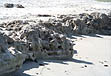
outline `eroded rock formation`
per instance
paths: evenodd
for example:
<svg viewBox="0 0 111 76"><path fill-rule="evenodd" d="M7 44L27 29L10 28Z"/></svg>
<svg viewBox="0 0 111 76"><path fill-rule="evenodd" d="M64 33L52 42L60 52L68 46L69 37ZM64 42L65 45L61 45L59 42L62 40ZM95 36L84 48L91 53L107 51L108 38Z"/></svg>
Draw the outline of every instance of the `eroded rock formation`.
<svg viewBox="0 0 111 76"><path fill-rule="evenodd" d="M48 16L49 18L49 15L39 15L38 18L38 20L17 20L0 24L0 68L0 72L7 73L12 72L20 68L24 61L28 59L34 60L37 59L67 59L72 58L73 54L73 45L71 41L67 38L68 35L83 34L90 34L95 33L102 34L106 34L110 35L111 33L111 17L106 15L106 14L97 13L93 13L89 14L83 13L84 14L74 15L67 15L51 16L50 14L50 18L46 20L43 20L39 19L39 18L44 16L46 17ZM54 18L51 17L56 17Z"/></svg>
<svg viewBox="0 0 111 76"><path fill-rule="evenodd" d="M0 75L6 73L4 74L18 70L22 65L24 60L25 60L25 59L21 52L13 47L14 46L9 46L10 38L4 34L0 33L0 68L1 66L0 71Z"/></svg>

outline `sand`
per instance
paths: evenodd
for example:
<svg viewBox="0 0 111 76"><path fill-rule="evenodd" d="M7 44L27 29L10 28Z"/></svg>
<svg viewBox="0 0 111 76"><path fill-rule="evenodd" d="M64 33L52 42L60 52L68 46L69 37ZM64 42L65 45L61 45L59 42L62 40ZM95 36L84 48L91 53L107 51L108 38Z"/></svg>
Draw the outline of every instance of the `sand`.
<svg viewBox="0 0 111 76"><path fill-rule="evenodd" d="M93 35L95 36L74 36L74 38L70 39L75 41L73 42L77 45L74 45L74 47L76 54L75 53L73 59L67 61L65 60L38 60L38 62L35 62L29 61L24 64L21 69L14 73L16 74L10 76L111 76L111 36L105 36L101 35L97 36ZM108 14L111 10L111 2L99 2L92 0L54 0L56 1L52 0L0 0L0 22L5 21L13 20L14 19L35 19L37 14L48 14L52 15L65 14L74 14L87 13L96 12L100 12ZM21 4L26 8L4 8L3 5L5 3L17 3Z"/></svg>
<svg viewBox="0 0 111 76"><path fill-rule="evenodd" d="M16 72L14 76L111 76L111 36L106 36L98 35L100 36L92 35L90 36L80 36L78 37L76 36L77 39L73 39L71 40L76 40L75 43L76 45L74 46L76 54L75 53L73 59L67 61L65 60L38 60L37 64L36 62L32 62L30 61L25 63L21 69L17 72Z"/></svg>
<svg viewBox="0 0 111 76"><path fill-rule="evenodd" d="M36 18L36 15L41 14L46 14L53 15L64 14L68 15L66 14L75 14L86 13L99 12L108 14L111 10L111 2L100 2L93 0L44 0L46 1L42 0L0 0L0 21L6 20L21 19L27 19L32 18L30 19ZM6 3L21 4L26 8L4 8L4 4Z"/></svg>

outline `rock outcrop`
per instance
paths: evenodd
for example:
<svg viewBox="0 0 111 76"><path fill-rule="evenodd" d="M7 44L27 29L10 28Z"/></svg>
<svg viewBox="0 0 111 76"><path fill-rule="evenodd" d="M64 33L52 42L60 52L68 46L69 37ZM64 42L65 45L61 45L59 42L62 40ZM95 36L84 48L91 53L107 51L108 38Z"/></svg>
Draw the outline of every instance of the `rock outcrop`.
<svg viewBox="0 0 111 76"><path fill-rule="evenodd" d="M16 8L26 8L24 6L20 4L16 4L16 6L15 4Z"/></svg>
<svg viewBox="0 0 111 76"><path fill-rule="evenodd" d="M73 45L71 41L69 40L67 36L71 35L80 34L96 34L94 33L102 34L106 34L110 35L111 33L111 17L106 15L106 14L97 13L93 13L89 14L83 13L84 14L74 15L62 15L58 16L44 15L38 15L38 20L17 20L0 24L0 68L0 74L7 73L15 71L20 68L24 61L25 61L28 59L34 60L39 59L67 59L72 58L73 54ZM44 16L46 17L50 17L46 20L43 20L39 18Z"/></svg>
<svg viewBox="0 0 111 76"><path fill-rule="evenodd" d="M63 33L64 33L68 35L69 34L111 34L111 17L105 14L101 13L94 12L90 14L85 13L77 15L61 15L57 18L59 19L52 22L54 23L49 22L51 23L50 26L51 24L54 25L56 28L57 29L53 28L58 31L56 32ZM49 23L47 24L48 26L49 24Z"/></svg>
<svg viewBox="0 0 111 76"><path fill-rule="evenodd" d="M52 30L44 26L40 23L37 21L38 22L31 21L27 21L17 20L19 21L7 22L9 23L4 23L0 25L1 29L0 33L3 33L3 35L0 35L0 67L1 67L0 71L1 73L0 74L9 73L15 71L20 68L24 61L27 60L46 59L68 59L72 58L73 54L73 47L71 41L66 38L67 37L62 34L59 34Z"/></svg>
<svg viewBox="0 0 111 76"><path fill-rule="evenodd" d="M8 37L4 34L0 33L0 68L1 66L0 71L0 75L12 72L17 70L22 66L24 59L25 61L24 57L21 52L13 47L14 46L9 46L10 38Z"/></svg>

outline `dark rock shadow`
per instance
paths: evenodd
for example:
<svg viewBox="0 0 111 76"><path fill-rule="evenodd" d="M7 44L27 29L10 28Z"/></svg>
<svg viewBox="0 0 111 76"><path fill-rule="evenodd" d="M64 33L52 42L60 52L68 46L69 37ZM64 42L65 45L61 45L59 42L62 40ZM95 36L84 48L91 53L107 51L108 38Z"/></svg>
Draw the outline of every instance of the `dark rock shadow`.
<svg viewBox="0 0 111 76"><path fill-rule="evenodd" d="M72 62L82 64L94 65L92 64L94 63L87 61L75 59L71 59L67 60L38 60L38 62L29 61L24 63L21 69L20 69L12 75L10 76L32 76L27 74L26 74L23 72L29 70L33 68L37 68L41 66L49 65L49 63L56 63L65 65L69 65L68 62Z"/></svg>
<svg viewBox="0 0 111 76"><path fill-rule="evenodd" d="M86 35L82 34L83 35L75 35L67 36L71 39L77 39L78 37L83 38L87 38L88 36L91 37L104 38L100 35L102 34L90 34Z"/></svg>
<svg viewBox="0 0 111 76"><path fill-rule="evenodd" d="M74 50L74 54L78 54L77 50Z"/></svg>
<svg viewBox="0 0 111 76"><path fill-rule="evenodd" d="M93 65L93 63L88 61L81 60L77 59L72 59L74 58L67 60L46 60L38 61L42 64L49 62L53 63L57 63L67 65L69 65L68 62L72 62L82 64L86 64ZM48 65L49 64L47 64L47 65Z"/></svg>
<svg viewBox="0 0 111 76"><path fill-rule="evenodd" d="M86 64L93 65L93 63L88 61L81 60L77 59L72 59L69 61L77 63L81 63Z"/></svg>
<svg viewBox="0 0 111 76"><path fill-rule="evenodd" d="M88 36L93 37L104 38L98 34L88 34L90 35L85 35Z"/></svg>
<svg viewBox="0 0 111 76"><path fill-rule="evenodd" d="M31 76L29 75L24 73L24 71L29 70L33 68L38 68L39 66L40 65L35 62L30 61L26 61L23 65L22 68L17 71L18 72L12 73L14 74L10 76Z"/></svg>

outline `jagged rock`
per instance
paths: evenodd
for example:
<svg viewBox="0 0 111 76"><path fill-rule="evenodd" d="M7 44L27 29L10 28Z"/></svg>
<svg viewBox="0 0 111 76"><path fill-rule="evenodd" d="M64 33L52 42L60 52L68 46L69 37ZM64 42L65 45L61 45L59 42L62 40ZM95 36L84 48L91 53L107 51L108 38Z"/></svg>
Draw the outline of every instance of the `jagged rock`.
<svg viewBox="0 0 111 76"><path fill-rule="evenodd" d="M74 20L73 20L76 26L75 31L74 29L75 33L80 34L89 34L93 33L94 35L94 33L103 34L111 34L111 30L110 32L111 28L110 19L111 19L108 15L100 13L94 12L95 13L88 14L84 13L77 16L79 17L74 18Z"/></svg>
<svg viewBox="0 0 111 76"><path fill-rule="evenodd" d="M31 60L38 59L66 59L71 58L73 55L73 47L71 43L64 35L56 33L55 30L51 29L49 29L51 28L46 26L51 26L48 23L42 23L37 21L36 23L33 21L25 21L27 22L19 21L12 21L14 22L10 22L6 24L1 25L3 26L8 29L5 29L10 32L11 30L12 32L10 33L14 33L10 35L11 39L12 37L14 41L15 40L13 43L14 47L18 50L24 54L28 55L27 56L26 59L33 59ZM55 27L52 26L54 29Z"/></svg>
<svg viewBox="0 0 111 76"><path fill-rule="evenodd" d="M1 33L0 34L0 68L1 66L0 71L0 75L2 75L8 73L13 72L17 70L21 67L24 60L24 58L22 54L20 54L22 53L18 51L10 46L9 47L7 40L8 42L8 37Z"/></svg>
<svg viewBox="0 0 111 76"><path fill-rule="evenodd" d="M46 59L50 58L51 60L51 58L55 59L53 58L62 59L71 58L73 55L73 48L70 41L66 39L67 38L63 35L59 35L61 34L56 33L52 30L49 29L45 27L41 24L41 25L39 24L38 24L31 26L32 25L28 25L22 28L22 31L20 32L21 36L20 38L24 39L25 38L26 43L29 43L29 51L34 52L35 55L34 56L39 59L39 58Z"/></svg>
<svg viewBox="0 0 111 76"><path fill-rule="evenodd" d="M66 37L68 36L78 34L97 34L95 33L102 34L111 34L111 17L105 14L97 13L93 13L89 14L83 13L84 14L74 15L65 15L57 16L56 18L45 20L39 20L39 17L38 20L17 20L1 24L0 25L0 68L0 74L12 72L20 68L23 62L24 61L28 59L34 60L39 59L67 59L72 58L73 54L73 45L71 41ZM46 16L46 17L49 15L40 15L37 17ZM55 17L54 15L53 17Z"/></svg>

